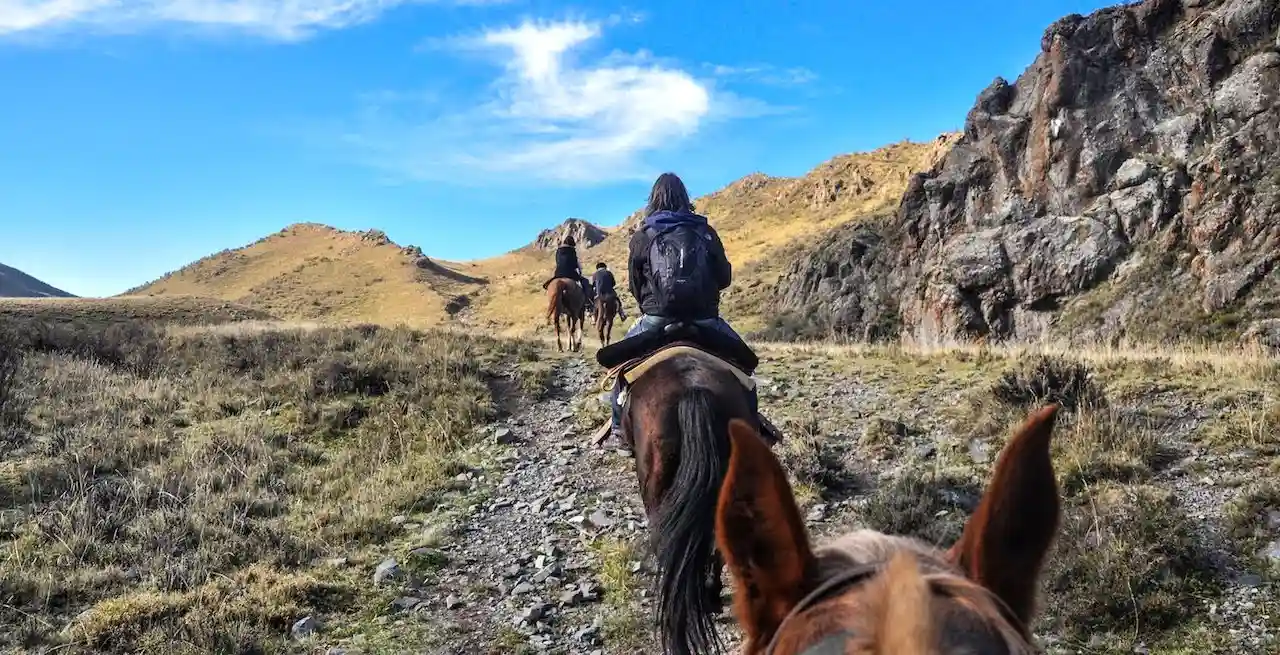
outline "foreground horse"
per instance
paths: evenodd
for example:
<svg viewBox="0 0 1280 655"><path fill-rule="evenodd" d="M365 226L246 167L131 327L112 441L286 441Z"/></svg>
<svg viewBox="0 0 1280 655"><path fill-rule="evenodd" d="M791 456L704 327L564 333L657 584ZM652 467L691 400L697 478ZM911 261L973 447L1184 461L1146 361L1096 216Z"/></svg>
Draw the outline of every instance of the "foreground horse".
<svg viewBox="0 0 1280 655"><path fill-rule="evenodd" d="M664 352L678 352L653 365L629 386L630 399L622 416L623 438L634 447L641 494L647 513L660 576L657 604L659 626L665 653L709 653L716 643L714 616L719 611L722 561L716 554L713 530L717 498L730 457L729 424L756 426L745 387L749 380L723 361L700 351L675 349Z"/></svg>
<svg viewBox="0 0 1280 655"><path fill-rule="evenodd" d="M735 419L729 427L731 457L719 493L715 519L717 543L735 583L734 612L746 635L743 653L777 655L857 654L940 655L963 653L978 655L1019 655L1033 653L1030 629L1038 576L1059 524L1060 498L1050 458L1050 440L1058 407L1049 406L1033 414L1003 450L983 498L957 543L945 552L917 540L865 530L850 534L821 549L813 550L790 487L779 462L749 423Z"/></svg>
<svg viewBox="0 0 1280 655"><path fill-rule="evenodd" d="M617 296L597 297L597 309L595 319L595 324L601 346L608 345L611 341L611 333L615 317L619 314L620 300Z"/></svg>
<svg viewBox="0 0 1280 655"><path fill-rule="evenodd" d="M561 316L565 317L567 322L569 347L571 351L581 350L583 335L583 327L585 323L585 297L579 282L565 278L556 278L547 286L547 298L548 302L547 315L548 323L554 323L558 349L563 353L564 347L561 337Z"/></svg>

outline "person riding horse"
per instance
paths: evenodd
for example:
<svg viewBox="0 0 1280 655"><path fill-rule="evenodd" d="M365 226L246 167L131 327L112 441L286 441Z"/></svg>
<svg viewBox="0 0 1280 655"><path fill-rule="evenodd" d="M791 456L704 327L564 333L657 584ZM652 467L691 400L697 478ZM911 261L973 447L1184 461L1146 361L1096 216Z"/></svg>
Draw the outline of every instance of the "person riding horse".
<svg viewBox="0 0 1280 655"><path fill-rule="evenodd" d="M594 313L595 297L591 282L583 276L576 250L576 241L571 235L564 238L561 245L555 250L555 270L553 276L542 285L545 290L556 278L564 278L572 280L580 284L587 302L588 312Z"/></svg>
<svg viewBox="0 0 1280 655"><path fill-rule="evenodd" d="M641 228L634 233L629 244L629 289L640 308L640 315L625 334L624 341L648 331L661 329L677 321L692 325L701 330L713 331L747 350L745 342L719 314L720 293L732 283L732 268L718 234L705 217L694 212L686 187L676 174L668 172L659 176L652 187ZM610 432L616 439L621 437L622 409L618 401L622 383L620 378L613 387ZM758 395L753 387L748 393L752 413L758 414ZM763 426L773 434L777 431L760 416Z"/></svg>
<svg viewBox="0 0 1280 655"><path fill-rule="evenodd" d="M602 305L607 302L616 301L617 314L620 319L626 319L621 300L616 291L616 280L612 272L607 268L607 264L603 262L598 262L592 278L593 288L599 303Z"/></svg>

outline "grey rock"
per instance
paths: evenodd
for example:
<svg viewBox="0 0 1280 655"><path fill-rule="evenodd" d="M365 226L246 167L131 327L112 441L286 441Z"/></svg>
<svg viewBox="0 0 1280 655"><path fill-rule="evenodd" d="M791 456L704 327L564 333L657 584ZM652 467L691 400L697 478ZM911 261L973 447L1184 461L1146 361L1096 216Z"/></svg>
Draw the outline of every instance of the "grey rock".
<svg viewBox="0 0 1280 655"><path fill-rule="evenodd" d="M499 427L494 430L494 442L499 445L511 445L519 442L515 436L510 428L504 427Z"/></svg>
<svg viewBox="0 0 1280 655"><path fill-rule="evenodd" d="M1123 163L1112 178L1112 182L1115 188L1123 189L1139 185L1146 181L1152 174L1151 166L1146 161L1136 158L1131 158Z"/></svg>
<svg viewBox="0 0 1280 655"><path fill-rule="evenodd" d="M403 575L403 571L399 566L395 559L387 558L378 564L373 575L373 581L375 585L381 585L388 581L399 578Z"/></svg>
<svg viewBox="0 0 1280 655"><path fill-rule="evenodd" d="M795 336L833 333L862 340L906 340L923 343L1061 338L1094 343L1138 335L1145 340L1172 339L1226 311L1241 319L1238 326L1218 328L1228 337L1238 337L1252 321L1271 319L1280 291L1280 223L1274 220L1280 197L1280 56L1273 48L1280 22L1273 0L1214 0L1191 12L1172 0L1148 0L1060 20L1046 31L1038 58L1014 83L997 80L979 95L958 138L946 137L936 145L947 154L930 171L913 175L893 217L839 227L798 255L774 288L775 305Z"/></svg>
<svg viewBox="0 0 1280 655"><path fill-rule="evenodd" d="M309 638L315 634L319 629L319 624L311 615L298 620L292 625L290 634L296 640L304 640Z"/></svg>
<svg viewBox="0 0 1280 655"><path fill-rule="evenodd" d="M447 596L444 602L445 609L452 610L463 607L464 604L462 600L451 594L452 595Z"/></svg>
<svg viewBox="0 0 1280 655"><path fill-rule="evenodd" d="M421 598L410 596L403 596L395 599L392 603L392 609L398 612L404 612L411 611L423 602Z"/></svg>
<svg viewBox="0 0 1280 655"><path fill-rule="evenodd" d="M511 594L517 596L526 595L534 591L533 585L527 582L520 582L512 589Z"/></svg>
<svg viewBox="0 0 1280 655"><path fill-rule="evenodd" d="M606 529L614 525L615 521L609 517L603 510L599 509L592 513L589 519L592 525L601 529Z"/></svg>
<svg viewBox="0 0 1280 655"><path fill-rule="evenodd" d="M515 621L515 625L533 625L545 619L551 610L551 606L544 602L538 602L528 607L517 615Z"/></svg>

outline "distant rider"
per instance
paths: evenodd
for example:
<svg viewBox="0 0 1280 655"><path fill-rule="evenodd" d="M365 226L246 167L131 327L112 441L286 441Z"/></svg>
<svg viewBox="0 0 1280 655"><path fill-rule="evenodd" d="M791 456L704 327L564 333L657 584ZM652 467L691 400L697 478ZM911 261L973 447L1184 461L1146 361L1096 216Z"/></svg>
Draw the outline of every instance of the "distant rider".
<svg viewBox="0 0 1280 655"><path fill-rule="evenodd" d="M555 252L555 270L553 276L542 285L545 290L556 278L566 278L578 282L582 288L586 302L586 306L589 312L594 310L594 291L590 282L583 276L576 250L576 240L571 236L566 236Z"/></svg>
<svg viewBox="0 0 1280 655"><path fill-rule="evenodd" d="M592 280L595 293L601 309L608 300L616 300L617 314L620 319L626 318L621 301L616 292L616 281L612 272L607 268L607 264L603 262L598 262Z"/></svg>

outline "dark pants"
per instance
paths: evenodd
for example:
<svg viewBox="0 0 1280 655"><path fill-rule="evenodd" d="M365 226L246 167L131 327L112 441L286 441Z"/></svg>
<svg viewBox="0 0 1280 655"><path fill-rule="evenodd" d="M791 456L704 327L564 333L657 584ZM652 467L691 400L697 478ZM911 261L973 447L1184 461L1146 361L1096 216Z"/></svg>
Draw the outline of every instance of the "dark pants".
<svg viewBox="0 0 1280 655"><path fill-rule="evenodd" d="M644 331L661 327L666 322L665 318L641 314L627 331L623 339L628 338ZM618 402L618 397L621 390L622 381L620 376L614 383L611 396L612 426L615 431L621 428L622 409ZM700 327L709 327L740 341L743 340L727 322L720 318L692 321ZM758 414L758 393L753 389L748 393L749 409L753 416Z"/></svg>

